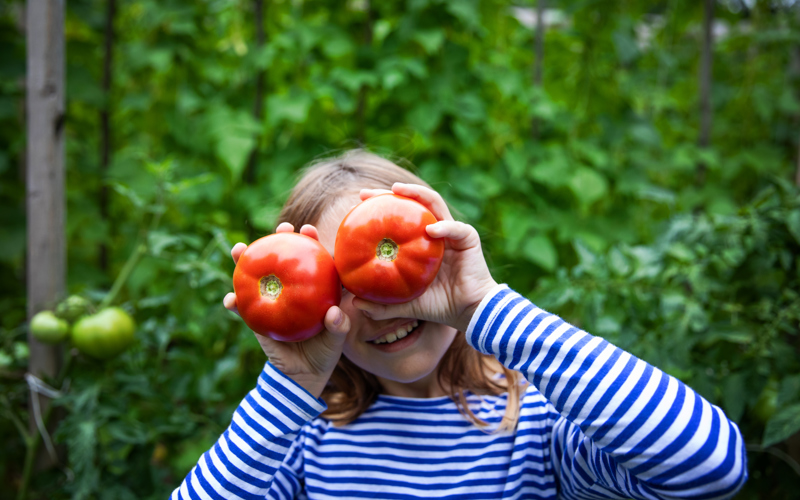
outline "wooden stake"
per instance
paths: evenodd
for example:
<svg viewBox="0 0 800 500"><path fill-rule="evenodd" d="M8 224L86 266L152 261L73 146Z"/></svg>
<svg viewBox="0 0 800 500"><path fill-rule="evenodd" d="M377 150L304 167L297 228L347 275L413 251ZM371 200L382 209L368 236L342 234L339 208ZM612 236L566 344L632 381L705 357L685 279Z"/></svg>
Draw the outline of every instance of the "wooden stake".
<svg viewBox="0 0 800 500"><path fill-rule="evenodd" d="M64 233L65 219L64 142L64 2L59 0L39 0L27 2L26 21L27 60L26 87L27 167L26 177L27 203L27 311L29 320L39 310L52 307L65 293L66 261ZM29 371L40 378L57 376L62 357L60 348L42 344L29 335L28 341L30 348ZM40 406L44 412L49 405L47 399L40 396ZM31 422L31 430L35 429L35 423Z"/></svg>

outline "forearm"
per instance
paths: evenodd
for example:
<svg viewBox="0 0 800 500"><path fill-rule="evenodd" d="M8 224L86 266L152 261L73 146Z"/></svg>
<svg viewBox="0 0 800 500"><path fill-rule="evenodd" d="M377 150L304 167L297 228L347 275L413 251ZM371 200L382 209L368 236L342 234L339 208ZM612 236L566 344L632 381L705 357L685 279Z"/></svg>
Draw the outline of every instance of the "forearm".
<svg viewBox="0 0 800 500"><path fill-rule="evenodd" d="M729 421L720 409L710 404L681 382L600 338L592 336L537 307L506 287L496 287L483 301L473 317L467 332L467 340L480 351L493 354L508 368L519 371L547 398L565 419L578 427L597 449L611 456L615 462L661 496L692 496L713 490L722 493L742 483L746 474L742 438L736 425Z"/></svg>
<svg viewBox="0 0 800 500"><path fill-rule="evenodd" d="M201 497L248 498L264 498L275 474L286 456L301 427L326 409L323 403L306 392L267 362L256 387L250 392L234 413L231 424L215 445L203 455L179 488L173 492L172 499Z"/></svg>

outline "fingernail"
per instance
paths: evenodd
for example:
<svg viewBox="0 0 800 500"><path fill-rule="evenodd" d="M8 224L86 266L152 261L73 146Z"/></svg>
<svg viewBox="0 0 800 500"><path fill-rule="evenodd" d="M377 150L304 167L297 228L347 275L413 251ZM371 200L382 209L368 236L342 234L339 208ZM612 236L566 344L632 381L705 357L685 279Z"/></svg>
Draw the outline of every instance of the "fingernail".
<svg viewBox="0 0 800 500"><path fill-rule="evenodd" d="M340 326L342 323L344 318L343 311L339 310L333 322L334 326Z"/></svg>

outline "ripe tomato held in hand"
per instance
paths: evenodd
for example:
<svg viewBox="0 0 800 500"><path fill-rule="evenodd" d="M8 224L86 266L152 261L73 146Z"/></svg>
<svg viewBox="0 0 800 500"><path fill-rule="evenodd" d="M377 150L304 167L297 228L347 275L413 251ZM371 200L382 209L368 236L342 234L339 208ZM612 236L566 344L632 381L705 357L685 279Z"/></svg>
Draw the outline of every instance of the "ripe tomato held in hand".
<svg viewBox="0 0 800 500"><path fill-rule="evenodd" d="M273 234L259 239L248 246L237 262L233 277L233 284L239 313L247 325L256 333L279 341L298 342L312 337L323 330L325 316L330 306L338 306L341 300L341 286L332 257L318 241L305 235L287 232Z"/></svg>
<svg viewBox="0 0 800 500"><path fill-rule="evenodd" d="M369 198L353 208L343 220L337 232L334 255L337 270L345 288L360 298L384 304L395 304L407 302L421 295L434 280L441 265L444 252L444 241L430 237L425 230L427 226L438 221L426 207L414 200L388 193Z"/></svg>

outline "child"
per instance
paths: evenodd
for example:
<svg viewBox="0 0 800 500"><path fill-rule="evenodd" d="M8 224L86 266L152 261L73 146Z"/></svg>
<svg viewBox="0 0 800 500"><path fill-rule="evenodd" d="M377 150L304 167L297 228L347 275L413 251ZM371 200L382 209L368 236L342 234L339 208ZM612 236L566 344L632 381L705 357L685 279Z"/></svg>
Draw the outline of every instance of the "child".
<svg viewBox="0 0 800 500"><path fill-rule="evenodd" d="M235 411L230 427L201 459L171 498L670 498L720 498L734 496L747 478L743 438L735 424L686 385L598 337L594 337L540 309L506 286L495 284L484 260L477 231L469 225L454 221L443 199L415 175L382 158L360 150L310 166L294 189L281 214L278 232L295 230L315 238L332 253L338 225L353 205L388 189L421 202L440 220L426 228L430 237L446 239L445 259L433 284L421 297L405 304L386 306L367 302L344 291L340 306L328 309L324 332L302 343L282 343L256 335L268 359L257 385ZM236 312L235 294L227 294L224 305ZM231 251L235 262L246 247L239 242Z"/></svg>

